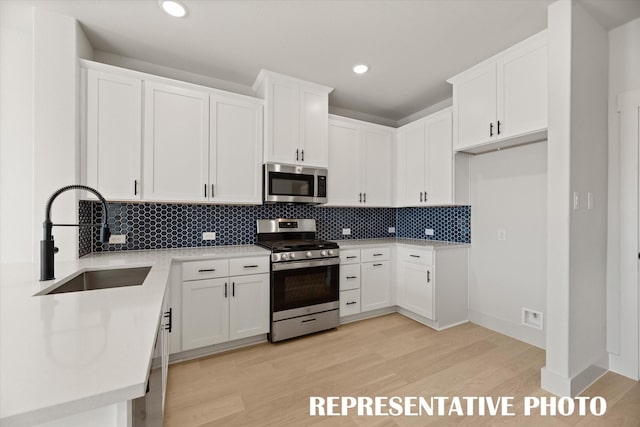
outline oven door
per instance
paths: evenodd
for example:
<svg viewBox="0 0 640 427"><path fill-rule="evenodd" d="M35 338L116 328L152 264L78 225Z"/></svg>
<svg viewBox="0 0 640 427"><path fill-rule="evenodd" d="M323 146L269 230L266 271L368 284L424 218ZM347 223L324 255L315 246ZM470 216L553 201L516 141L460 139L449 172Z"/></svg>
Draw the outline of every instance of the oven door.
<svg viewBox="0 0 640 427"><path fill-rule="evenodd" d="M266 164L264 168L265 173L264 182L265 186L264 191L264 198L265 202L306 203L317 203L326 202L326 195L321 201L317 195L317 169L298 166L283 165L275 164ZM326 179L326 173L323 178Z"/></svg>
<svg viewBox="0 0 640 427"><path fill-rule="evenodd" d="M315 260L274 263L272 267L271 290L271 301L272 321L277 321L304 315L314 312L326 311L339 308L339 257Z"/></svg>

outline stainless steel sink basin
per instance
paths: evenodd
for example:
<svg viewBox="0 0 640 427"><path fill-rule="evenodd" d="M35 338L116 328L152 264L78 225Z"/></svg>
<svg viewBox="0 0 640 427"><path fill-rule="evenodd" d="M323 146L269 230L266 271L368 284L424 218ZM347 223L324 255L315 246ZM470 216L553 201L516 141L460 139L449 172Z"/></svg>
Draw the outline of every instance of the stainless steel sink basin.
<svg viewBox="0 0 640 427"><path fill-rule="evenodd" d="M63 282L53 289L44 291L35 295L43 295L63 293L84 291L131 286L138 286L143 283L151 268L152 267L139 267L135 268L127 268L87 271L81 273Z"/></svg>

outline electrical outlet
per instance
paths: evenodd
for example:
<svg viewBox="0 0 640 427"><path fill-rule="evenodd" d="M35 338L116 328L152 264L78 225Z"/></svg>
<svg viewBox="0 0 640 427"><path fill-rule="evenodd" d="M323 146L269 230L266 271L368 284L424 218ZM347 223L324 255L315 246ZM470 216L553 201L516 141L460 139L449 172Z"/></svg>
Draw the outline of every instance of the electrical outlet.
<svg viewBox="0 0 640 427"><path fill-rule="evenodd" d="M109 238L109 244L125 244L126 242L126 234L112 234Z"/></svg>
<svg viewBox="0 0 640 427"><path fill-rule="evenodd" d="M498 229L498 237L497 237L499 241L506 241L507 239L507 234L506 229Z"/></svg>
<svg viewBox="0 0 640 427"><path fill-rule="evenodd" d="M342 231L342 235L351 235L351 229L349 228L343 228Z"/></svg>
<svg viewBox="0 0 640 427"><path fill-rule="evenodd" d="M433 236L434 234L434 230L429 228L426 228L425 231L425 235L428 236Z"/></svg>
<svg viewBox="0 0 640 427"><path fill-rule="evenodd" d="M214 232L203 232L202 239L205 240L215 240L216 238L216 233Z"/></svg>
<svg viewBox="0 0 640 427"><path fill-rule="evenodd" d="M522 324L531 327L541 330L543 330L543 316L542 312L537 311L523 307L522 310Z"/></svg>
<svg viewBox="0 0 640 427"><path fill-rule="evenodd" d="M388 233L395 233L396 231L395 227L389 227L388 229Z"/></svg>

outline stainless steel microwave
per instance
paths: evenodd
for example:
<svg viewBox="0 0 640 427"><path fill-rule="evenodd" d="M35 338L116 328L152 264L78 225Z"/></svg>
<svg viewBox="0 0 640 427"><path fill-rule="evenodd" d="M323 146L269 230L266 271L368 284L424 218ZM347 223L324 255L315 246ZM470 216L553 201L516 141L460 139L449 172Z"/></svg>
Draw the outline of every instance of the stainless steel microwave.
<svg viewBox="0 0 640 427"><path fill-rule="evenodd" d="M264 167L264 203L288 203L321 204L327 202L327 169L282 164L266 163Z"/></svg>

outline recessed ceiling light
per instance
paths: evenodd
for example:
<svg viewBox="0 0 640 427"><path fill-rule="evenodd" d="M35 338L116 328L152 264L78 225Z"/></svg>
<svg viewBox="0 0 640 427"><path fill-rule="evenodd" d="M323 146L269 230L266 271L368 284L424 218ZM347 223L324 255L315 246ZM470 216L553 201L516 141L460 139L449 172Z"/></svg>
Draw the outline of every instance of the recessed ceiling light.
<svg viewBox="0 0 640 427"><path fill-rule="evenodd" d="M160 6L164 12L174 17L178 17L178 18L186 16L188 12L186 6L177 0L159 0Z"/></svg>
<svg viewBox="0 0 640 427"><path fill-rule="evenodd" d="M354 73L359 74L363 74L367 72L369 67L367 65L361 64L357 64L359 65L355 65L353 68Z"/></svg>

